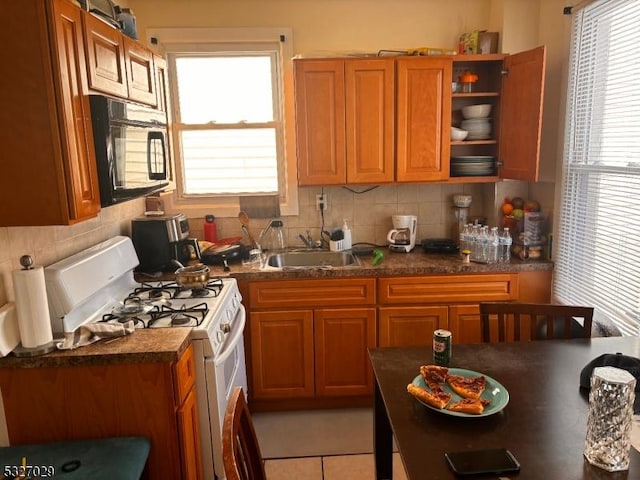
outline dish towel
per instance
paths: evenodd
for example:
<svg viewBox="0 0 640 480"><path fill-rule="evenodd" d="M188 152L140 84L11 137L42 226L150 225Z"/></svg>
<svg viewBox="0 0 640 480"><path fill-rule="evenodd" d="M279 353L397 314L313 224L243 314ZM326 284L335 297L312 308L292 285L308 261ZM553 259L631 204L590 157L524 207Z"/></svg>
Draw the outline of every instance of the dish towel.
<svg viewBox="0 0 640 480"><path fill-rule="evenodd" d="M91 344L105 338L114 338L128 335L134 333L135 329L135 324L133 320L130 320L123 324L116 324L96 323L80 326L73 332L67 332L64 339L56 344L57 348L61 350L69 350Z"/></svg>

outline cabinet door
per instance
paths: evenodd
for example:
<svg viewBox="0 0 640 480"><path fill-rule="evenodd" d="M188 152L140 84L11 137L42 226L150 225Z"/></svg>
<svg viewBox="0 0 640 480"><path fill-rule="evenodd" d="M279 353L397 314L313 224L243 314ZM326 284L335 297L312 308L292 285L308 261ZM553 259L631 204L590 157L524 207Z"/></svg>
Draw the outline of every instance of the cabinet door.
<svg viewBox="0 0 640 480"><path fill-rule="evenodd" d="M373 379L367 349L376 346L376 317L374 308L361 308L357 309L319 309L314 312L316 396L340 396L367 395L372 393Z"/></svg>
<svg viewBox="0 0 640 480"><path fill-rule="evenodd" d="M449 130L451 123L451 93L452 63L450 59L423 58L409 57L397 59L397 150L396 181L402 182L438 181L449 177L450 137Z"/></svg>
<svg viewBox="0 0 640 480"><path fill-rule="evenodd" d="M81 10L67 2L58 0L52 3L54 24L54 46L55 50L54 65L60 98L58 104L58 115L61 128L61 144L64 162L64 174L67 187L65 202L68 206L68 222L73 223L96 216L100 209L100 202L97 169L91 124L89 99L86 94L85 51L83 42Z"/></svg>
<svg viewBox="0 0 640 480"><path fill-rule="evenodd" d="M295 62L295 98L298 168L298 184L302 186L313 185L337 185L346 183L345 109L345 89L344 60L299 60Z"/></svg>
<svg viewBox="0 0 640 480"><path fill-rule="evenodd" d="M125 59L123 37L119 31L89 13L84 12L85 36L87 55L87 61L89 77L89 87L94 90L115 95L124 98L128 97L127 76L125 66Z"/></svg>
<svg viewBox="0 0 640 480"><path fill-rule="evenodd" d="M126 66L128 90L128 97L133 100L153 106L157 105L156 85L155 70L153 60L153 53L134 40L124 36L124 50Z"/></svg>
<svg viewBox="0 0 640 480"><path fill-rule="evenodd" d="M367 59L349 60L345 61L346 129L346 152L347 184L376 184L394 182L394 172L395 78L395 65L392 58L371 60Z"/></svg>
<svg viewBox="0 0 640 480"><path fill-rule="evenodd" d="M311 310L296 311L251 312L250 319L252 382L251 392L255 399L314 397L313 319Z"/></svg>
<svg viewBox="0 0 640 480"><path fill-rule="evenodd" d="M198 425L198 415L195 389L191 388L184 402L177 411L178 427L178 432L180 440L180 446L182 465L182 480L198 480L203 478L202 472L200 443Z"/></svg>
<svg viewBox="0 0 640 480"><path fill-rule="evenodd" d="M500 119L500 131L499 158L502 164L499 170L499 175L503 178L530 181L538 181L538 176L544 83L545 61L546 48L543 46L529 51L507 56L505 60L505 68L506 74L503 78L502 89L502 105Z"/></svg>
<svg viewBox="0 0 640 480"><path fill-rule="evenodd" d="M482 335L480 323L479 307L476 303L470 305L451 305L449 308L449 329L452 333L452 342L455 344L482 343Z"/></svg>
<svg viewBox="0 0 640 480"><path fill-rule="evenodd" d="M448 328L448 306L436 305L432 306L398 307L379 307L379 347L428 346L432 344L434 331L441 328Z"/></svg>

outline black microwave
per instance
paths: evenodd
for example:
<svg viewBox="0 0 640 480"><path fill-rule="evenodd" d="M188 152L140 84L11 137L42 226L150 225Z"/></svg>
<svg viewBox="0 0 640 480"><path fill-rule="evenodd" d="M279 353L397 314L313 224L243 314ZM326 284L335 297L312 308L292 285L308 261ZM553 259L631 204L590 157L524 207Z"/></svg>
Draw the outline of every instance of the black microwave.
<svg viewBox="0 0 640 480"><path fill-rule="evenodd" d="M98 95L90 95L90 103L101 203L103 207L151 194L167 187L169 183L168 167L167 126L165 113L142 105Z"/></svg>

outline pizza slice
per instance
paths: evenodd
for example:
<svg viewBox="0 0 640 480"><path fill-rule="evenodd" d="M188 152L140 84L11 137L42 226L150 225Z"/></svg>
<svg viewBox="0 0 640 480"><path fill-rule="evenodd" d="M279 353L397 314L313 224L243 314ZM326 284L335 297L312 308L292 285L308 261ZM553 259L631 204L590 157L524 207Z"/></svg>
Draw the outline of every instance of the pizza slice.
<svg viewBox="0 0 640 480"><path fill-rule="evenodd" d="M448 410L456 412L479 415L483 413L484 409L490 402L487 400L479 398L477 399L469 398L465 398L457 402L453 403L447 407Z"/></svg>
<svg viewBox="0 0 640 480"><path fill-rule="evenodd" d="M486 380L484 376L474 377L466 377L459 375L447 374L446 381L454 392L464 398L475 399L479 399L486 386Z"/></svg>
<svg viewBox="0 0 640 480"><path fill-rule="evenodd" d="M435 365L424 365L420 367L420 373L423 378L428 386L432 390L442 389L444 387L448 373L448 369L449 368Z"/></svg>
<svg viewBox="0 0 640 480"><path fill-rule="evenodd" d="M448 404L451 399L451 394L448 393L441 389L437 389L430 392L427 390L413 384L407 384L407 391L412 395L423 402L435 408L442 409Z"/></svg>

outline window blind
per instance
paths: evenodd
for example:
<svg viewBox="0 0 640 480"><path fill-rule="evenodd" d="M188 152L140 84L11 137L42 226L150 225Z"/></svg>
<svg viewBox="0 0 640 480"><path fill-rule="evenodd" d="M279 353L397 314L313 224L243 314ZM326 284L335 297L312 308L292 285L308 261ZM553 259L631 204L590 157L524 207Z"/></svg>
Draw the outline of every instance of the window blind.
<svg viewBox="0 0 640 480"><path fill-rule="evenodd" d="M574 17L568 90L562 185L556 241L554 287L554 295L560 303L592 305L596 308L596 315L603 315L613 322L625 335L640 335L640 50L635 43L640 17L640 3L636 0L601 0L590 4L575 13Z"/></svg>

